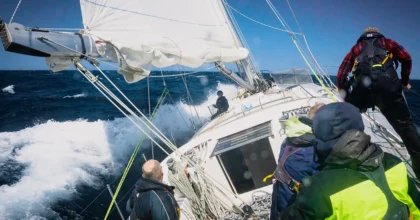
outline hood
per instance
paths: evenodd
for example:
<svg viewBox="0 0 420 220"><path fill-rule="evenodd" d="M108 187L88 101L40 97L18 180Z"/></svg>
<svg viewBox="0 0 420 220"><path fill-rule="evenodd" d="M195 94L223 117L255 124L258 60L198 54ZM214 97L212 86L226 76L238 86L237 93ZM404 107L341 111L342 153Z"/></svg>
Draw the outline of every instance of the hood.
<svg viewBox="0 0 420 220"><path fill-rule="evenodd" d="M374 144L370 144L370 136L360 131L356 130L349 130L344 133L333 147L330 153L325 160L323 167L332 167L347 168L355 170L364 171L370 171L374 170L378 168L383 158L384 154L380 147Z"/></svg>
<svg viewBox="0 0 420 220"><path fill-rule="evenodd" d="M357 108L351 104L344 102L339 102L326 105L320 108L315 115L313 121L313 132L316 138L319 140L317 146L317 155L321 164L328 155L333 147L337 142L340 137L347 131L351 130L355 130L363 132L364 128L363 121L358 108Z"/></svg>
<svg viewBox="0 0 420 220"><path fill-rule="evenodd" d="M167 185L157 181L149 179L140 178L137 182L136 184L136 188L137 192L144 192L152 190L157 190L168 191L172 193L175 188L175 187Z"/></svg>

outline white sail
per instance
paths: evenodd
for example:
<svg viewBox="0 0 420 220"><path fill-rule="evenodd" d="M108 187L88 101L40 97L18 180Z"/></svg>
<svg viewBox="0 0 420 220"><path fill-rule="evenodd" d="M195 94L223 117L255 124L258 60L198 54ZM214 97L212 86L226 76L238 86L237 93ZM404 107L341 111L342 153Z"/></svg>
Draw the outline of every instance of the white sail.
<svg viewBox="0 0 420 220"><path fill-rule="evenodd" d="M129 71L121 71L128 82L135 82L147 76L153 66L160 68L166 67L176 64L194 68L200 67L203 63L220 61L225 62L233 62L246 58L249 53L247 49L241 47L236 34L231 27L224 10L225 10L220 0L143 0L139 1L129 0L80 0L84 26L86 34L91 35L98 39L111 44L98 43L97 47L102 56L107 57L119 62L121 67ZM117 50L109 50L109 45L113 45Z"/></svg>

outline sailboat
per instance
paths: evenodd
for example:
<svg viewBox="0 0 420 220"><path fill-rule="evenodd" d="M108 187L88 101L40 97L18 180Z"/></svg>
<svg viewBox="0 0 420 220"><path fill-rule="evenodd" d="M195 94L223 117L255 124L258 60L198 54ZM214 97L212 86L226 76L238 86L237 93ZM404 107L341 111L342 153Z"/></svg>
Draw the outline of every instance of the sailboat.
<svg viewBox="0 0 420 220"><path fill-rule="evenodd" d="M343 100L332 82L313 57L302 52L303 48L297 36L305 36L291 30L269 0L267 2L282 24L304 59L310 70L292 68L282 71L263 71L259 70L232 11L240 13L224 0L170 0L148 1L80 0L84 28L75 33L27 27L17 23L0 21L0 34L5 51L34 56L45 57L47 65L54 72L61 71L73 66L119 110L168 156L161 163L164 173L164 182L176 187L175 196L181 208L181 219L241 219L251 216L262 219L268 219L271 204L272 182L265 180L276 168L281 144L285 138L285 126L283 122L289 118L306 114L311 107L318 103L330 103ZM163 68L177 65L192 68L198 68L212 62L219 71L242 88L237 96L229 101L230 109L202 126L186 144L177 146L159 130L147 116L135 106L101 70L100 65L113 65L129 84L150 78L151 68ZM380 144L384 150L407 161L409 156L400 138L380 112L370 110L362 116L366 127L365 132L372 137L372 142ZM102 79L85 65L90 65L104 75ZM114 93L102 81L108 80L118 93ZM239 71L233 71L225 64L235 64ZM263 75L268 75L274 83L269 83ZM411 164L406 163L412 176ZM313 75L318 82L314 82Z"/></svg>

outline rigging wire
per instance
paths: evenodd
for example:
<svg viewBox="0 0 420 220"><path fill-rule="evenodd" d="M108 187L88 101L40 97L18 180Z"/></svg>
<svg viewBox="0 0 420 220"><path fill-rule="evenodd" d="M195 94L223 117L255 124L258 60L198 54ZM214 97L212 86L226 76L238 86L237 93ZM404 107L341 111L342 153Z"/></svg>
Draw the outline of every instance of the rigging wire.
<svg viewBox="0 0 420 220"><path fill-rule="evenodd" d="M148 102L149 118L151 114L151 112L150 93L150 80L151 79L147 78L148 98ZM152 154L152 159L154 159L154 148L153 143L154 142L150 141Z"/></svg>
<svg viewBox="0 0 420 220"><path fill-rule="evenodd" d="M103 193L107 188L106 185L103 190L87 205L80 213L77 214L80 215L86 211ZM115 183L120 177L120 176L116 177L111 183L111 185Z"/></svg>
<svg viewBox="0 0 420 220"><path fill-rule="evenodd" d="M294 32L290 30L287 30L276 27L269 25L266 24L251 18L248 16L242 13L230 5L226 3L228 7L237 13L249 20L256 23L269 28L280 31L288 33L290 35L299 35L303 37L305 43L309 53L312 60L316 66L317 67L321 69L320 73L324 73L320 76L323 78L325 77L322 75L325 75L328 80L323 79L327 82L329 82L330 86L335 87L335 85L331 80L329 76L327 76L320 66L319 64L314 57L305 36L301 29L301 33ZM288 27L287 23L283 23L285 22L283 18L282 17L278 17L281 21L281 23ZM302 51L302 53L307 57L306 52ZM298 44L300 44L300 41L297 41ZM289 3L289 7L291 8L291 6ZM301 26L298 23L299 27ZM296 16L295 19L297 21ZM292 13L294 14L293 10Z"/></svg>
<svg viewBox="0 0 420 220"><path fill-rule="evenodd" d="M263 81L264 78L261 73L257 63L252 53L250 53L247 59L246 59L241 63L246 63L248 71L245 70L245 67L243 67L245 72L247 76L250 75L249 79L248 79L250 84L253 85L254 83L255 77L262 79L261 81L258 82L262 83L265 87L268 87L268 82L264 80ZM223 0L223 7L224 9L227 13L230 18L231 22L236 30L236 34L239 35L240 40L245 47L250 51L252 51L251 50L240 28L238 23L229 6L229 5L226 0Z"/></svg>
<svg viewBox="0 0 420 220"><path fill-rule="evenodd" d="M188 87L186 85L185 79L186 78L182 77L183 82L187 92L187 102L189 106L191 116L191 120L194 128L194 131L197 132L197 129L194 122L194 116L192 112L192 110L193 104L188 91Z"/></svg>
<svg viewBox="0 0 420 220"><path fill-rule="evenodd" d="M276 30L286 32L290 35L301 35L303 38L314 63L319 67L319 65L313 55L310 49L305 36L303 33L299 33L288 30L283 29L269 25L266 24L251 18L248 16L242 13L230 5L226 3L227 6L234 11L247 19L251 21L266 27ZM335 87L335 85L331 80L329 77L326 77L328 80L323 79L327 82L329 81L329 84ZM307 56L304 51L301 52L305 54L305 56ZM325 72L321 71L319 72L323 73L325 75ZM284 19L280 21L283 23ZM325 77L322 75L320 76L323 78ZM298 40L297 42L300 44L300 43Z"/></svg>
<svg viewBox="0 0 420 220"><path fill-rule="evenodd" d="M250 51L250 48L237 22L231 11L227 6L226 8L227 3L226 0L223 0L223 2L225 10L228 14L228 16L232 19L230 19L236 31L236 33L240 39L241 43ZM259 72L257 64L254 57L252 53L250 53L249 58L249 60L252 65L251 65L254 70L255 73Z"/></svg>
<svg viewBox="0 0 420 220"><path fill-rule="evenodd" d="M289 8L291 11L297 25L299 29L301 34L303 35L303 32L301 26L300 26L298 21L292 8L288 0L286 0L287 4L288 4Z"/></svg>
<svg viewBox="0 0 420 220"><path fill-rule="evenodd" d="M198 119L200 123L200 126L204 125L203 124L197 110L195 105L194 104L191 94L188 87L187 82L185 75L182 77L187 93L188 98L189 96L190 102L192 105L194 109ZM178 67L179 69L179 64Z"/></svg>
<svg viewBox="0 0 420 220"><path fill-rule="evenodd" d="M310 55L311 55L312 60L315 65L315 66L322 75L320 76L325 76L325 78L323 77L326 82L328 83L327 79L326 81L325 79L326 77L329 81L329 83L332 88L336 88L335 84L331 81L330 77L326 74L317 61L314 56L307 41L306 37L303 33L303 31L299 23L292 7L288 0L286 0L287 3L297 25L299 29Z"/></svg>
<svg viewBox="0 0 420 220"><path fill-rule="evenodd" d="M408 109L412 116L413 116L417 119L420 120L420 118L410 109L404 92L403 90L402 95L403 97Z"/></svg>
<svg viewBox="0 0 420 220"><path fill-rule="evenodd" d="M296 39L296 36L292 34L288 34L290 35L293 42L301 55L305 62L308 66L311 71L321 85L328 94L331 99L335 102L337 102L337 100L333 95L329 89L327 89L327 88L323 82L323 80L321 80L316 72L315 72L305 56L304 55L301 48L299 46ZM286 29L290 29L287 24L276 9L272 4L270 0L266 0L267 4L269 5L273 12L276 16L280 22Z"/></svg>
<svg viewBox="0 0 420 220"><path fill-rule="evenodd" d="M9 22L9 24L12 23L12 22L17 11L22 1L23 0L19 0L19 1L15 9L14 13L13 13L11 18Z"/></svg>
<svg viewBox="0 0 420 220"><path fill-rule="evenodd" d="M190 75L198 73L202 73L203 72L211 69L215 69L215 66L210 66L212 67L209 67L203 70L199 71L192 72L186 73L185 72L183 73L168 75L163 75L163 72L161 76L157 75L150 75L147 77L154 78L160 78L177 77L181 77L186 75Z"/></svg>
<svg viewBox="0 0 420 220"><path fill-rule="evenodd" d="M123 108L130 113L133 117L139 121L144 125L165 144L172 150L175 155L195 169L196 172L203 177L203 179L213 187L222 192L227 198L227 193L246 204L247 204L244 200L230 192L231 191L217 181L213 176L207 175L205 171L196 166L196 162L193 161L181 153L174 144L167 140L168 138L157 128L155 126L152 122L146 118L142 112L138 110L136 106L133 106L145 119L153 127L158 130L156 131L154 130L145 122L138 116L126 105L117 97L100 81L99 81L97 76L95 76L89 71L79 62L75 62L78 71L106 98L128 119L148 137L165 153L171 158L174 157L170 153L157 142L138 124L124 111L116 104L118 103ZM121 92L112 82L109 82L113 85ZM127 99L128 99L123 93L122 95ZM133 105L129 99L128 102Z"/></svg>
<svg viewBox="0 0 420 220"><path fill-rule="evenodd" d="M54 30L52 31L57 30L63 30L78 31L85 29L83 28L38 28L36 29L43 30Z"/></svg>
<svg viewBox="0 0 420 220"><path fill-rule="evenodd" d="M170 93L169 88L168 88L166 83L164 77L162 77L162 80L165 88L167 88L169 97L171 101L177 110L180 115L187 126L189 126L189 125L179 109L172 97ZM161 69L161 73L163 76L163 73Z"/></svg>
<svg viewBox="0 0 420 220"><path fill-rule="evenodd" d="M283 29L269 25L266 24L251 18L244 14L239 11L227 3L225 4L231 9L249 20L266 27L276 30L288 33L290 34L303 35L302 33L298 33Z"/></svg>
<svg viewBox="0 0 420 220"><path fill-rule="evenodd" d="M97 64L91 64L96 67L114 87L133 107L136 110L143 116L143 120L131 109L124 103L113 93L95 76L89 71L75 58L74 63L77 68L76 68L96 89L128 119L148 137L166 154L171 157L171 154L167 151L158 143L137 123L133 120L135 119L142 123L143 125L172 150L175 154L179 156L182 161L185 161L193 167L197 164L181 154L172 142L149 120L145 116L121 91L99 68ZM213 187L221 192L224 192L224 195L227 196L226 192L231 192L226 187L219 183L216 179L211 176L207 175L203 170L199 168L194 168L198 174L202 176L203 180L204 180ZM83 55L83 54L57 42L56 42L43 37L39 39L48 41L54 43L70 50L74 51L79 54ZM233 197L241 201L245 204L247 204L244 200L234 194L230 193ZM86 58L90 58L97 61L102 62L102 61L90 56L85 56ZM105 62L107 65L116 66L110 64ZM124 108L127 112L123 111ZM130 114L133 118L129 117Z"/></svg>
<svg viewBox="0 0 420 220"><path fill-rule="evenodd" d="M172 149L170 150L176 151L176 147L153 123L153 122L148 119L125 95L106 75L106 74L102 72L98 66L94 65L111 84L133 107L143 118L143 120L127 106L120 100L110 91L99 81L98 84L122 106L136 118L141 122L155 135L167 145Z"/></svg>

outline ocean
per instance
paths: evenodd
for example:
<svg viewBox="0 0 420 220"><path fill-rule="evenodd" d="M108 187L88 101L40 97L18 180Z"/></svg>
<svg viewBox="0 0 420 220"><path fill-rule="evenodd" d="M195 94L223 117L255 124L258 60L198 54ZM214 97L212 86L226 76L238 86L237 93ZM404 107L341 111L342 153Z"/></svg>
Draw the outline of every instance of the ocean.
<svg viewBox="0 0 420 220"><path fill-rule="evenodd" d="M142 136L141 132L112 105L77 71L65 71L58 73L47 71L0 71L0 153L0 219L103 219L112 198L105 187L108 183L114 192L122 172L135 146ZM200 125L208 121L210 117L208 106L215 103L217 90L222 90L229 99L235 97L239 88L218 72L206 72L185 76L193 103L188 98L182 77L164 78L170 94L158 110L154 123L179 146L186 142ZM166 156L155 147L152 156L150 141L145 141L133 166L117 198L123 213L127 216L125 205L128 195L137 179L141 175L142 153L148 158L162 159ZM104 71L116 84L136 105L141 111L147 114L149 110L147 80L132 84L127 84L122 76L114 71ZM161 95L164 87L162 78L150 78L150 93L151 109L153 110ZM406 96L416 124L420 126L420 121L415 115L420 115L420 97L416 94L410 91ZM420 80L411 80L412 89L420 88ZM113 209L109 219L120 219L117 210ZM173 74L167 71L163 74Z"/></svg>

